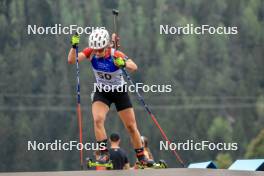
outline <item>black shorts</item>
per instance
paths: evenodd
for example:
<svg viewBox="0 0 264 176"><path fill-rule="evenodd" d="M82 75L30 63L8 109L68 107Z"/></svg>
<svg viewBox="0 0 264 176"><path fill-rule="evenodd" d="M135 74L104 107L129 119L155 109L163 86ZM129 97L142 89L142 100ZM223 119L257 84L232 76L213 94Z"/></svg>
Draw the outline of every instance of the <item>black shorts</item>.
<svg viewBox="0 0 264 176"><path fill-rule="evenodd" d="M104 103L110 107L112 103L114 103L116 107L116 110L119 111L132 107L132 104L129 97L128 92L119 92L116 90L107 92L96 90L96 91L92 93L91 97L92 99L92 103L97 102L95 101L100 101Z"/></svg>

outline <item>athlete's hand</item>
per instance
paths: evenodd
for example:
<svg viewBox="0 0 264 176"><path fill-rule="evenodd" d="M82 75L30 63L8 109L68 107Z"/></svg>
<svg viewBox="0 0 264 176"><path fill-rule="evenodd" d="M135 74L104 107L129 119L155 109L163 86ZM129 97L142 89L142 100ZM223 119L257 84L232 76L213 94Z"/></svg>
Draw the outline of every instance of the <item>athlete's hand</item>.
<svg viewBox="0 0 264 176"><path fill-rule="evenodd" d="M75 48L77 48L75 47L79 44L80 38L80 37L76 32L76 34L72 36L71 41L72 47Z"/></svg>
<svg viewBox="0 0 264 176"><path fill-rule="evenodd" d="M126 62L125 59L124 59L120 57L119 57L115 59L114 62L114 63L117 67L122 68L126 66Z"/></svg>

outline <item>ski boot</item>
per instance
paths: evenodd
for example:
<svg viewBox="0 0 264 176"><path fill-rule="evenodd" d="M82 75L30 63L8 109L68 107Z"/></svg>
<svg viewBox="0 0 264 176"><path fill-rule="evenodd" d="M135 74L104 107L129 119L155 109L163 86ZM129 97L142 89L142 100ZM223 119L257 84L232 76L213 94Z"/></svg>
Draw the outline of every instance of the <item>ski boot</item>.
<svg viewBox="0 0 264 176"><path fill-rule="evenodd" d="M155 162L151 160L142 160L144 161L140 161L136 162L135 169L145 169L149 168L156 169L164 169L168 167L165 161L163 160L159 160L159 162Z"/></svg>
<svg viewBox="0 0 264 176"><path fill-rule="evenodd" d="M96 161L91 160L93 159L87 158L86 157L87 167L88 168L90 168L95 167L97 171L98 170L112 170L113 168L113 164L111 160L109 160L109 156L108 153L103 153L102 155L101 153Z"/></svg>
<svg viewBox="0 0 264 176"><path fill-rule="evenodd" d="M135 167L135 169L139 169L152 168L155 163L154 161L150 160L148 160L144 158L144 159L141 160L136 162Z"/></svg>

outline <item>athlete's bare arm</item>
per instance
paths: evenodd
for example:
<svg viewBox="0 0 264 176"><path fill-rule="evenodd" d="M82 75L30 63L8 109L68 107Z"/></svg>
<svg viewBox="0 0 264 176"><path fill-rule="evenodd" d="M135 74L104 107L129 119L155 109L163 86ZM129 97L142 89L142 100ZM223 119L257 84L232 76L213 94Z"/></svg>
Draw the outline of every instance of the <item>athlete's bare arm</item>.
<svg viewBox="0 0 264 176"><path fill-rule="evenodd" d="M126 69L127 67L128 71L133 72L137 70L137 66L133 60L132 59L128 59L126 62Z"/></svg>
<svg viewBox="0 0 264 176"><path fill-rule="evenodd" d="M68 63L70 64L74 64L76 59L76 50L73 48L71 48L68 55ZM86 57L83 52L79 52L78 54L78 58L79 62L83 61Z"/></svg>

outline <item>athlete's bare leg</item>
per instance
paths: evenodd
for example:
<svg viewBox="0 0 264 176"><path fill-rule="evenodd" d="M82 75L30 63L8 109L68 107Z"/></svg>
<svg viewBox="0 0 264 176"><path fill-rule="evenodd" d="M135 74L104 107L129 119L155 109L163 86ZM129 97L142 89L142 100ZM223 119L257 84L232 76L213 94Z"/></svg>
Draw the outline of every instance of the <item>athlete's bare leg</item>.
<svg viewBox="0 0 264 176"><path fill-rule="evenodd" d="M118 112L119 115L124 125L128 131L131 137L132 142L135 149L141 148L142 146L141 140L140 138L140 134L137 128L137 126L135 118L135 114L133 108L128 108L123 110L122 110Z"/></svg>
<svg viewBox="0 0 264 176"><path fill-rule="evenodd" d="M94 122L94 126L95 136L97 141L101 141L107 139L106 131L105 130L104 124L106 117L107 112L108 114L109 108L105 103L104 103L100 101L97 101L92 104L92 111Z"/></svg>

